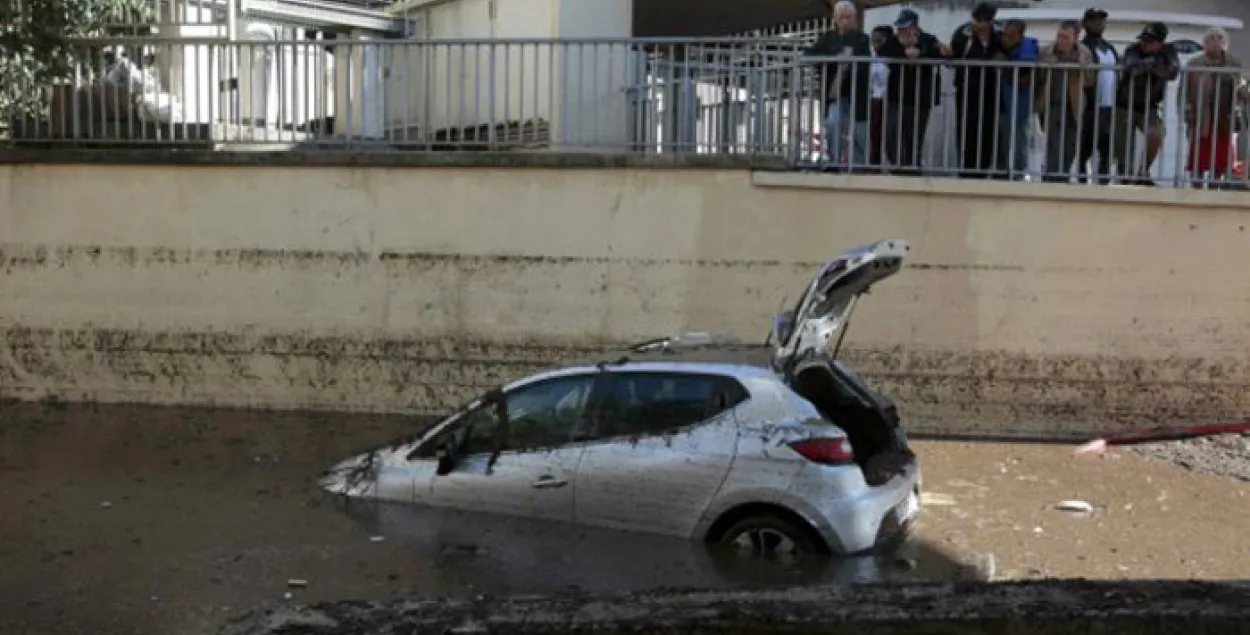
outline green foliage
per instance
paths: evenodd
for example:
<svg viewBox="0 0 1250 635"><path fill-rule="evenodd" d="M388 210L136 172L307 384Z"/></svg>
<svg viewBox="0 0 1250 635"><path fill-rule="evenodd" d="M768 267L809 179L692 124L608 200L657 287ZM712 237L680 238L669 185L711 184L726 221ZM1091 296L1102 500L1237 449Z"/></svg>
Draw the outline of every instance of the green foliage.
<svg viewBox="0 0 1250 635"><path fill-rule="evenodd" d="M0 110L5 116L38 110L42 106L43 88L72 76L75 61L94 52L72 42L76 38L134 34L136 25L149 22L153 14L153 0L0 0L0 86L5 87L0 97Z"/></svg>

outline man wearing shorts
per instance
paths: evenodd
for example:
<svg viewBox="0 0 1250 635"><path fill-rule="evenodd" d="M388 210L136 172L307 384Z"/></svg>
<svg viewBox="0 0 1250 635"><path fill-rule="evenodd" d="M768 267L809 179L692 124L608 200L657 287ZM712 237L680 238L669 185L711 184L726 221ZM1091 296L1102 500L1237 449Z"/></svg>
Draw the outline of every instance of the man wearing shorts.
<svg viewBox="0 0 1250 635"><path fill-rule="evenodd" d="M1127 48L1123 60L1123 70L1118 86L1115 121L1111 145L1120 173L1126 175L1126 182L1142 185L1154 185L1153 180L1148 176L1162 146L1165 130L1161 109L1168 84L1179 76L1181 65L1176 49L1167 41L1168 29L1164 23L1154 22L1146 25L1136 42ZM1137 132L1146 138L1145 159L1134 174L1131 168L1131 163L1136 153L1131 151Z"/></svg>

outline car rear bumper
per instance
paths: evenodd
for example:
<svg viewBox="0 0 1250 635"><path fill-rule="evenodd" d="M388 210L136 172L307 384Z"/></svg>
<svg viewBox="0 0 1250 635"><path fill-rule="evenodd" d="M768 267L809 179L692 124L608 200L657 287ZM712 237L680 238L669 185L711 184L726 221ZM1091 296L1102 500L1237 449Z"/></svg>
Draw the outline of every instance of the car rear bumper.
<svg viewBox="0 0 1250 635"><path fill-rule="evenodd" d="M915 518L920 510L919 491L920 467L914 456L901 472L884 484L874 487L865 486L859 492L829 500L827 504L817 506L813 523L831 549L838 553L851 554L870 550Z"/></svg>

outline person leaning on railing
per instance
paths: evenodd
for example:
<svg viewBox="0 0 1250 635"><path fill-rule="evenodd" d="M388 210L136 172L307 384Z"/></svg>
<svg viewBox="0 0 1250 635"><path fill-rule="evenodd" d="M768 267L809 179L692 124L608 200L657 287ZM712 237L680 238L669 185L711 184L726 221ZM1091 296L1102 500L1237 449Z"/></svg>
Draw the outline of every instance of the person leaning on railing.
<svg viewBox="0 0 1250 635"><path fill-rule="evenodd" d="M1151 186L1155 184L1149 176L1150 170L1162 147L1165 129L1161 108L1167 89L1167 84L1179 77L1181 65L1173 44L1167 42L1168 27L1160 21L1146 24L1136 43L1127 47L1123 59L1123 70L1119 81L1112 151L1117 160L1119 171L1131 183ZM1140 132L1146 137L1145 160L1135 175L1130 176L1129 163L1132 157L1129 150L1135 132Z"/></svg>
<svg viewBox="0 0 1250 635"><path fill-rule="evenodd" d="M867 162L869 102L872 53L870 39L857 25L857 12L853 3L843 0L834 3L830 0L834 28L820 36L804 53L806 57L843 59L817 62L823 90L825 110L823 119L825 131L825 147L831 161L840 166L851 165L864 166Z"/></svg>
<svg viewBox="0 0 1250 635"><path fill-rule="evenodd" d="M870 35L873 54L873 60L871 74L871 98L869 130L869 164L878 167L883 165L886 121L885 97L888 87L890 70L888 65L881 56L881 49L895 35L893 27L886 25L879 25L873 29Z"/></svg>
<svg viewBox="0 0 1250 635"><path fill-rule="evenodd" d="M1043 180L1050 182L1068 182L1072 166L1080 148L1082 123L1085 119L1085 109L1094 105L1087 103L1087 87L1094 85L1097 77L1092 52L1078 40L1081 28L1075 21L1065 21L1058 28L1054 42L1042 47L1040 74L1036 98L1036 105L1046 140L1046 147Z"/></svg>
<svg viewBox="0 0 1250 635"><path fill-rule="evenodd" d="M1001 34L994 24L998 8L987 2L981 2L972 10L972 23L956 30L950 39L953 57L965 63L955 65L954 80L958 126L958 136L962 143L962 178L986 178L992 176L997 160L999 132L999 80L1003 71L986 63L994 60L1001 50Z"/></svg>
<svg viewBox="0 0 1250 635"><path fill-rule="evenodd" d="M879 56L890 59L886 96L885 153L902 174L918 173L931 111L940 101L940 68L932 62L950 57L951 49L935 37L920 28L918 13L910 9L902 9L894 22L895 34L880 48Z"/></svg>
<svg viewBox="0 0 1250 635"><path fill-rule="evenodd" d="M1096 165L1090 166L1088 180L1097 179L1100 184L1107 184L1111 170L1112 153L1110 143L1113 126L1117 87L1117 80L1120 56L1116 48L1104 36L1108 14L1104 9L1090 8L1085 13L1082 20L1084 36L1080 42L1091 52L1099 66L1097 81L1086 90L1085 118L1082 126L1080 146L1077 162L1079 170L1084 170L1097 152L1098 156Z"/></svg>
<svg viewBox="0 0 1250 635"><path fill-rule="evenodd" d="M996 58L1011 63L1009 67L1003 68L1000 85L1001 117L1001 150L999 158L999 167L1007 171L1012 178L1022 179L1028 169L1029 137L1033 127L1032 123L1034 112L1034 65L1040 60L1040 46L1036 38L1026 35L1027 25L1023 20L1013 19L1004 23L1001 36L1002 50Z"/></svg>
<svg viewBox="0 0 1250 635"><path fill-rule="evenodd" d="M1228 37L1224 29L1214 28L1205 34L1203 54L1189 61L1183 93L1185 101L1182 105L1189 143L1187 167L1196 188L1207 180L1225 180L1231 175L1234 137L1244 126L1238 104L1246 101L1250 93L1240 72L1243 63L1227 51Z"/></svg>

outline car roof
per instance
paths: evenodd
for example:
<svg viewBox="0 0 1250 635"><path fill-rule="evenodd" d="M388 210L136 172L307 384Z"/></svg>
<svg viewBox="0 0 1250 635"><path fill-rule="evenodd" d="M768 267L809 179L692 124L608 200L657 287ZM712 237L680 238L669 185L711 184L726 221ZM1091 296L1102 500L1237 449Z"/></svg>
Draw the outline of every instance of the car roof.
<svg viewBox="0 0 1250 635"><path fill-rule="evenodd" d="M515 383L529 383L539 380L594 370L690 373L706 373L745 378L777 379L771 365L771 348L763 344L715 343L711 344L685 344L655 348L643 351L624 349L606 351L592 358L587 358L533 375Z"/></svg>

